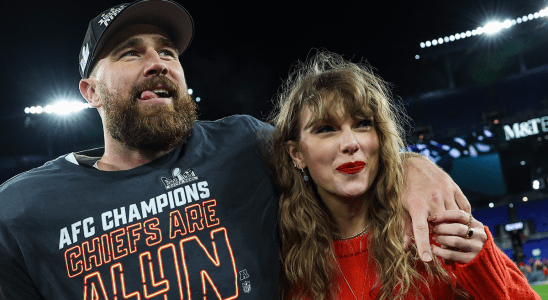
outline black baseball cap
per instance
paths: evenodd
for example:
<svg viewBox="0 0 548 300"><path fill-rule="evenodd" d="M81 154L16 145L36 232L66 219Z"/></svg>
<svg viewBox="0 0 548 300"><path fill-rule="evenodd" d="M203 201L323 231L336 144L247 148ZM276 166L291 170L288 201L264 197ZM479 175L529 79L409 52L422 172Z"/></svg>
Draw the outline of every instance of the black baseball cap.
<svg viewBox="0 0 548 300"><path fill-rule="evenodd" d="M90 21L79 56L79 70L82 78L88 78L92 69L98 54L107 41L115 34L126 27L136 24L148 24L156 26L166 32L174 43L180 54L184 52L191 42L194 31L193 21L186 9L176 2L168 0L138 0L134 2L121 4L106 10Z"/></svg>

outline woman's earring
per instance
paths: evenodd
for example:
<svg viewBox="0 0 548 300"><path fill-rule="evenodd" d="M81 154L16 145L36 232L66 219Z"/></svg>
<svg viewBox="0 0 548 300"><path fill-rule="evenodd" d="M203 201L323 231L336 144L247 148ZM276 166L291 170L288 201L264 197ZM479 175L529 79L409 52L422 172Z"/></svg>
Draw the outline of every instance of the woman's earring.
<svg viewBox="0 0 548 300"><path fill-rule="evenodd" d="M303 176L304 181L307 182L309 180L309 176L305 173L304 168L300 168L301 171ZM299 169L299 166L295 163L294 162L294 167L298 169Z"/></svg>
<svg viewBox="0 0 548 300"><path fill-rule="evenodd" d="M307 176L304 170L304 168L301 169L302 172L304 181L307 182L309 179L308 174Z"/></svg>

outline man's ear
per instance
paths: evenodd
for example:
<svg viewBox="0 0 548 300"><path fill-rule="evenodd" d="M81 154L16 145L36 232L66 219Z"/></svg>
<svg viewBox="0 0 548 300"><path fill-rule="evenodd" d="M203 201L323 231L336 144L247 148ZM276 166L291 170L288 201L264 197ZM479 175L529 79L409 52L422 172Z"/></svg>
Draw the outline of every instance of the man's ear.
<svg viewBox="0 0 548 300"><path fill-rule="evenodd" d="M301 169L306 168L306 163L303 161L302 156L299 145L295 142L290 140L287 144L287 150L293 161L293 163L297 165L297 168Z"/></svg>
<svg viewBox="0 0 548 300"><path fill-rule="evenodd" d="M82 95L88 102L92 107L97 108L101 107L102 103L101 103L99 95L97 91L97 82L95 78L94 77L90 77L86 79L81 79L79 85L79 89Z"/></svg>

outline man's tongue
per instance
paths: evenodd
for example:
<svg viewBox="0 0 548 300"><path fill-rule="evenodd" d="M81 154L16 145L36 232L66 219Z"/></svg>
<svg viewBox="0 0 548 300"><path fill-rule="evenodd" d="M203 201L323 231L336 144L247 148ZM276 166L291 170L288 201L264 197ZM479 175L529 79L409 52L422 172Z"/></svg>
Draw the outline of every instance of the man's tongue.
<svg viewBox="0 0 548 300"><path fill-rule="evenodd" d="M143 91L140 98L142 100L147 100L155 98L159 98L158 95L150 91Z"/></svg>

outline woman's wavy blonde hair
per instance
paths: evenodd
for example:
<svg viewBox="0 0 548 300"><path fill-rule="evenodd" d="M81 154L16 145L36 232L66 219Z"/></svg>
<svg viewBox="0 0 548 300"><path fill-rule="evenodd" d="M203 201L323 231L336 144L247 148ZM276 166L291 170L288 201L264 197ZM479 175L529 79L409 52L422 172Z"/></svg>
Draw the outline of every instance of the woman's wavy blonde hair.
<svg viewBox="0 0 548 300"><path fill-rule="evenodd" d="M364 199L366 206L366 222L371 233L370 242L372 257L379 272L377 286L381 286L377 299L400 299L412 292L418 294L420 281L426 284L435 278L451 286L451 277L436 259L433 264L425 264L428 277L421 276L415 267L421 264L415 249L407 252L403 250L402 221L405 212L400 201L404 187L403 164L400 150L404 148L404 125L408 120L402 107L393 101L386 83L374 74L369 66L364 63L357 64L345 60L339 55L320 50L316 55L304 63L299 63L282 87L270 118L275 127L270 147L276 181L280 195L279 221L281 236L281 259L282 263L280 293L282 299L332 299L336 293L336 287L332 284L338 275L333 263L333 240L338 237L338 230L334 220L318 196L313 180L304 182L301 171L294 167L288 151L288 141L299 143L300 137L300 116L302 108L308 105L316 121L330 119L331 113L342 107L347 115L364 117L373 115L380 146L378 174L371 187L370 199Z"/></svg>

